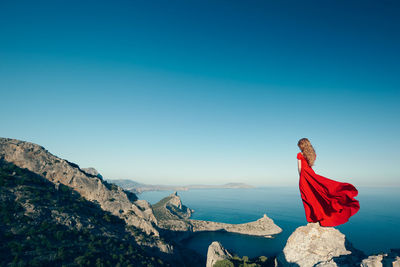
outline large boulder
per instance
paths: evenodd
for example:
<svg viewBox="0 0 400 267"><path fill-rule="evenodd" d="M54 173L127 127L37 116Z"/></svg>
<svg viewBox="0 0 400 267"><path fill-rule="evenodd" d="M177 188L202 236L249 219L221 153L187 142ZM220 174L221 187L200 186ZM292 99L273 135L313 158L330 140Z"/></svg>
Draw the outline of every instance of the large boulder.
<svg viewBox="0 0 400 267"><path fill-rule="evenodd" d="M353 247L346 239L345 235L333 227L322 227L317 223L310 223L296 229L288 239L285 247L282 253L278 255L277 260L279 266L291 266L310 267L314 266L323 267L346 266L355 266L360 265L360 262L363 257L363 253L353 248Z"/></svg>
<svg viewBox="0 0 400 267"><path fill-rule="evenodd" d="M215 241L211 243L212 244L208 247L207 260L206 267L213 267L216 262L221 260L228 259L232 258L232 255L224 248L222 246L219 242Z"/></svg>

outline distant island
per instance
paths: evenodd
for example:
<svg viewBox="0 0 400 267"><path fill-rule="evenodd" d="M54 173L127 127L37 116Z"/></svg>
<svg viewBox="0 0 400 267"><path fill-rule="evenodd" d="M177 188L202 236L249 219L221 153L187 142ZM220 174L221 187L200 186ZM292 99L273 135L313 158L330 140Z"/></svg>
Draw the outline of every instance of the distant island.
<svg viewBox="0 0 400 267"><path fill-rule="evenodd" d="M199 184L195 185L176 186L172 185L159 185L143 184L132 180L124 179L118 179L114 180L107 180L110 182L114 183L119 186L131 192L139 194L146 191L186 191L192 189L237 189L250 188L254 188L254 186L243 183L228 183L220 185L203 185Z"/></svg>

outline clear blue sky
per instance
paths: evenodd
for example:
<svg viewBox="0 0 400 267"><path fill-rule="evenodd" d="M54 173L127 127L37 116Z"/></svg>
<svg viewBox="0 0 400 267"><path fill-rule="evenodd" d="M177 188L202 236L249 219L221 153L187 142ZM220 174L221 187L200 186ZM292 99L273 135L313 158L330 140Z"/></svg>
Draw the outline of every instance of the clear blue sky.
<svg viewBox="0 0 400 267"><path fill-rule="evenodd" d="M94 166L107 178L126 178L145 183L176 184L242 182L257 185L295 185L299 182L296 167L297 140L303 137L309 137L317 150L316 172L327 177L361 186L400 186L400 1L392 1L102 1L3 1L0 5L0 136L21 139L40 144L56 155L77 163L83 167Z"/></svg>

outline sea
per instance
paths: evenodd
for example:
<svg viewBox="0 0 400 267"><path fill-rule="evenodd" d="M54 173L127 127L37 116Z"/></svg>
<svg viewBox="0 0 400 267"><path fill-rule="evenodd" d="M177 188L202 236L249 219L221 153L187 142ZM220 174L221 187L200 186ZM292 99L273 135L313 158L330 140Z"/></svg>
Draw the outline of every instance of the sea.
<svg viewBox="0 0 400 267"><path fill-rule="evenodd" d="M219 241L226 248L239 256L257 257L262 255L267 256L274 256L282 251L290 234L298 227L307 224L298 187L259 187L247 189L193 189L186 191L177 191L183 204L194 210L192 219L205 220L236 224L249 222L259 219L265 214L284 230L273 238L258 237L224 232L208 232L198 233L184 241L185 245L201 254L206 255L208 247L213 241ZM400 248L400 187L382 188L358 187L359 194L357 198L360 203L360 211L349 219L349 223L335 227L344 234L354 247L369 255L385 252L389 252L392 248ZM172 191L148 191L139 195L139 199L144 199L153 204L172 193Z"/></svg>

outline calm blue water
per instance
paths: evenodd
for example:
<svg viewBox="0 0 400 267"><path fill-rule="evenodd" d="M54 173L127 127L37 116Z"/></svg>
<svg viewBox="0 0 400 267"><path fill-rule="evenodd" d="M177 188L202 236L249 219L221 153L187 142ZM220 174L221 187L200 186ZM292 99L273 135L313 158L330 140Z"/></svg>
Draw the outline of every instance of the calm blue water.
<svg viewBox="0 0 400 267"><path fill-rule="evenodd" d="M273 239L221 232L211 233L200 233L186 241L186 245L206 256L208 245L213 241L219 241L228 249L233 251L240 256L246 255L252 257L263 255L270 256L275 255L283 249L287 239L296 228L307 223L299 193L298 188L294 187L273 187L269 188L241 189L218 189L179 191L178 194L185 205L195 210L192 219L198 219L229 223L242 223L257 220L265 213L271 218L284 230ZM400 248L400 188L358 188L360 195L356 198L360 201L361 210L351 218L349 222L336 228L346 235L349 241L357 248L369 254L387 251L391 248ZM138 197L154 203L173 192L165 191L145 192Z"/></svg>

